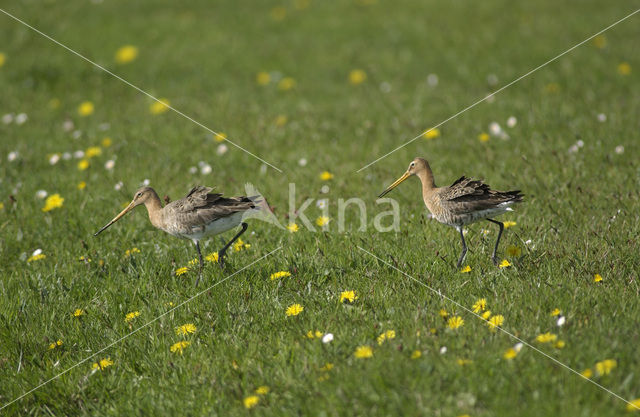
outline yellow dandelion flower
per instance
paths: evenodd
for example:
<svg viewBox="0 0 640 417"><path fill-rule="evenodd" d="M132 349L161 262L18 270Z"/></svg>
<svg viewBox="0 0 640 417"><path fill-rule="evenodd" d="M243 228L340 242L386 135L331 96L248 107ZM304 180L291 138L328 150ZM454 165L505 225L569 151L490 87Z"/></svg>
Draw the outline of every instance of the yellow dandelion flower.
<svg viewBox="0 0 640 417"><path fill-rule="evenodd" d="M93 363L92 368L93 369L99 370L103 370L110 366L111 366L115 363L108 357L104 358L97 362Z"/></svg>
<svg viewBox="0 0 640 417"><path fill-rule="evenodd" d="M619 64L617 68L619 74L624 75L629 75L631 72L631 66L630 64L626 62L623 62Z"/></svg>
<svg viewBox="0 0 640 417"><path fill-rule="evenodd" d="M184 349L190 345L192 343L189 341L179 341L171 346L170 349L171 352L176 353L182 354Z"/></svg>
<svg viewBox="0 0 640 417"><path fill-rule="evenodd" d="M513 245L511 245L507 247L507 252L508 256L513 257L517 257L521 256L522 251L521 248L518 247Z"/></svg>
<svg viewBox="0 0 640 417"><path fill-rule="evenodd" d="M319 176L321 180L326 181L330 180L334 178L334 175L331 173L327 171L323 171Z"/></svg>
<svg viewBox="0 0 640 417"><path fill-rule="evenodd" d="M290 277L291 275L292 274L288 271L281 271L273 273L270 276L270 280L277 280L275 279Z"/></svg>
<svg viewBox="0 0 640 417"><path fill-rule="evenodd" d="M482 299L478 299L473 305L472 308L474 313L478 313L485 310L487 305L487 303L486 298L480 298Z"/></svg>
<svg viewBox="0 0 640 417"><path fill-rule="evenodd" d="M464 325L464 320L459 316L452 316L447 322L447 326L451 329L456 329Z"/></svg>
<svg viewBox="0 0 640 417"><path fill-rule="evenodd" d="M155 101L150 105L149 110L151 114L156 115L163 113L169 110L170 103L168 99L164 98L158 99L160 100Z"/></svg>
<svg viewBox="0 0 640 417"><path fill-rule="evenodd" d="M90 101L83 101L79 106L77 110L79 115L84 117L90 115L94 113L94 104Z"/></svg>
<svg viewBox="0 0 640 417"><path fill-rule="evenodd" d="M426 139L430 140L433 139L438 138L440 135L441 134L439 129L437 128L432 128L432 129L425 131L422 136Z"/></svg>
<svg viewBox="0 0 640 417"><path fill-rule="evenodd" d="M322 227L326 226L329 222L330 221L329 217L323 216L321 216L317 218L315 222L317 226Z"/></svg>
<svg viewBox="0 0 640 417"><path fill-rule="evenodd" d="M508 260L504 259L504 261L503 259L499 265L499 268L506 268L512 266L512 265Z"/></svg>
<svg viewBox="0 0 640 417"><path fill-rule="evenodd" d="M488 310L483 313L482 313L481 317L486 320L491 316L492 312L489 310Z"/></svg>
<svg viewBox="0 0 640 417"><path fill-rule="evenodd" d="M81 182L77 184L77 189L79 190L83 190L85 189L87 184L86 183L85 181L81 181Z"/></svg>
<svg viewBox="0 0 640 417"><path fill-rule="evenodd" d="M305 308L301 305L296 303L290 306L286 309L286 315L289 316L296 316L301 313L304 309Z"/></svg>
<svg viewBox="0 0 640 417"><path fill-rule="evenodd" d="M288 121L288 119L286 115L278 115L275 120L275 124L277 127L281 127L285 126Z"/></svg>
<svg viewBox="0 0 640 417"><path fill-rule="evenodd" d="M175 331L177 335L186 335L195 333L197 329L195 325L191 323L188 323L181 326L175 327Z"/></svg>
<svg viewBox="0 0 640 417"><path fill-rule="evenodd" d="M340 296L340 303L344 302L353 303L356 299L357 301L358 297L354 290L348 290L347 291L343 291Z"/></svg>
<svg viewBox="0 0 640 417"><path fill-rule="evenodd" d="M237 239L237 240L233 245L233 250L236 252L242 251L243 250L248 249L252 246L251 245L246 243L241 239Z"/></svg>
<svg viewBox="0 0 640 417"><path fill-rule="evenodd" d="M458 365L463 366L470 364L474 361L467 359L458 358L456 362L457 362Z"/></svg>
<svg viewBox="0 0 640 417"><path fill-rule="evenodd" d="M610 373L617 365L617 361L612 359L606 359L595 364L595 370L598 375L606 375Z"/></svg>
<svg viewBox="0 0 640 417"><path fill-rule="evenodd" d="M506 229L517 225L518 224L514 221L506 221L502 224L504 224L504 228Z"/></svg>
<svg viewBox="0 0 640 417"><path fill-rule="evenodd" d="M140 253L140 250L136 247L133 248L125 251L125 257L128 257L133 255L137 253Z"/></svg>
<svg viewBox="0 0 640 417"><path fill-rule="evenodd" d="M59 338L56 342L52 342L49 346L49 348L50 350L63 345L63 341L60 339Z"/></svg>
<svg viewBox="0 0 640 417"><path fill-rule="evenodd" d="M561 314L561 310L557 308L555 308L551 313L552 318L553 317L558 316Z"/></svg>
<svg viewBox="0 0 640 417"><path fill-rule="evenodd" d="M77 168L82 171L87 169L90 165L88 159L83 159L77 163Z"/></svg>
<svg viewBox="0 0 640 417"><path fill-rule="evenodd" d="M106 148L111 146L112 144L112 139L108 137L106 137L102 139L101 143L102 147Z"/></svg>
<svg viewBox="0 0 640 417"><path fill-rule="evenodd" d="M603 279L601 275L599 274L595 274L594 277L593 281L597 283L597 282L601 282Z"/></svg>
<svg viewBox="0 0 640 417"><path fill-rule="evenodd" d="M370 358L373 356L373 349L369 346L363 345L365 346L361 346L357 347L354 353L354 356L359 359Z"/></svg>
<svg viewBox="0 0 640 417"><path fill-rule="evenodd" d="M4 207L4 203L0 202L0 209L1 211Z"/></svg>
<svg viewBox="0 0 640 417"><path fill-rule="evenodd" d="M45 201L45 205L42 209L43 212L47 212L52 210L58 208L62 207L64 200L65 199L60 196L61 195L56 193L47 197Z"/></svg>
<svg viewBox="0 0 640 417"><path fill-rule="evenodd" d="M601 34L594 37L592 41L593 41L594 46L600 49L601 49L605 47L607 43L607 40L605 36Z"/></svg>
<svg viewBox="0 0 640 417"><path fill-rule="evenodd" d="M40 254L33 255L27 259L27 261L28 263L41 260L46 258L46 255L42 253L38 253Z"/></svg>
<svg viewBox="0 0 640 417"><path fill-rule="evenodd" d="M100 156L102 153L102 148L95 146L94 146L87 148L87 150L85 152L85 157L87 158L91 158L96 156Z"/></svg>
<svg viewBox="0 0 640 417"><path fill-rule="evenodd" d="M558 340L554 345L555 348L560 349L564 348L565 346L565 342L561 340Z"/></svg>
<svg viewBox="0 0 640 417"><path fill-rule="evenodd" d="M489 133L483 132L478 135L478 140L482 142L488 142L490 139L490 135L488 134Z"/></svg>
<svg viewBox="0 0 640 417"><path fill-rule="evenodd" d="M467 265L461 269L460 272L463 273L467 273L471 271L471 267L468 265Z"/></svg>
<svg viewBox="0 0 640 417"><path fill-rule="evenodd" d="M541 334L537 336L535 340L538 342L543 343L548 343L555 342L557 339L557 335L547 332L548 333Z"/></svg>
<svg viewBox="0 0 640 417"><path fill-rule="evenodd" d="M298 232L299 228L299 226L295 223L289 223L286 228L292 233Z"/></svg>
<svg viewBox="0 0 640 417"><path fill-rule="evenodd" d="M262 395L266 395L270 390L268 386L262 385L264 386L259 386L255 391L256 394Z"/></svg>
<svg viewBox="0 0 640 417"><path fill-rule="evenodd" d="M85 310L81 309L77 309L71 314L75 317L80 317L86 314Z"/></svg>
<svg viewBox="0 0 640 417"><path fill-rule="evenodd" d="M189 268L187 267L180 267L175 271L175 275L178 276L180 276L187 273L189 270Z"/></svg>
<svg viewBox="0 0 640 417"><path fill-rule="evenodd" d="M132 311L134 312L127 313L125 317L125 322L129 322L133 321L136 317L140 316L141 313L138 311Z"/></svg>
<svg viewBox="0 0 640 417"><path fill-rule="evenodd" d="M353 69L349 74L349 83L353 85L358 85L362 83L367 80L367 76L366 72L360 69Z"/></svg>
<svg viewBox="0 0 640 417"><path fill-rule="evenodd" d="M214 135L214 140L217 142L224 142L227 138L227 134L221 132Z"/></svg>
<svg viewBox="0 0 640 417"><path fill-rule="evenodd" d="M256 76L256 83L263 86L269 84L271 81L271 77L269 73L262 71L263 72L259 72Z"/></svg>
<svg viewBox="0 0 640 417"><path fill-rule="evenodd" d="M125 64L131 62L137 58L138 54L138 48L134 46L130 45L124 45L117 50L115 54L115 61L120 64Z"/></svg>
<svg viewBox="0 0 640 417"><path fill-rule="evenodd" d="M212 252L204 258L205 260L209 262L216 263L219 261L219 257L218 252Z"/></svg>
<svg viewBox="0 0 640 417"><path fill-rule="evenodd" d="M417 359L421 357L422 356L422 352L419 350L414 350L411 354L410 358L413 359Z"/></svg>
<svg viewBox="0 0 640 417"><path fill-rule="evenodd" d="M504 359L509 360L514 359L517 355L517 351L513 348L509 348L504 352L503 357Z"/></svg>
<svg viewBox="0 0 640 417"><path fill-rule="evenodd" d="M334 364L332 363L325 363L325 365L318 370L322 371L327 372L332 370L334 368Z"/></svg>
<svg viewBox="0 0 640 417"><path fill-rule="evenodd" d="M282 91L287 91L293 89L296 85L296 80L291 77L286 77L282 79L281 79L278 84L278 89Z"/></svg>
<svg viewBox="0 0 640 417"><path fill-rule="evenodd" d="M395 338L396 334L394 330L389 330L385 332L384 332L377 337L377 344L382 345L386 340L390 340Z"/></svg>
<svg viewBox="0 0 640 417"><path fill-rule="evenodd" d="M4 53L0 53L0 67L4 66L4 65L6 61L6 55Z"/></svg>
<svg viewBox="0 0 640 417"><path fill-rule="evenodd" d="M593 375L593 371L589 368L581 372L581 375L586 378L588 379L592 377Z"/></svg>
<svg viewBox="0 0 640 417"><path fill-rule="evenodd" d="M259 397L256 395L250 395L252 396L245 397L243 401L244 406L246 409L250 409L256 406L259 402Z"/></svg>
<svg viewBox="0 0 640 417"><path fill-rule="evenodd" d="M271 9L270 14L273 20L278 21L282 21L286 16L287 12L286 8L279 6L280 7L275 7Z"/></svg>
<svg viewBox="0 0 640 417"><path fill-rule="evenodd" d="M449 314L446 310L442 309L440 309L439 312L440 317L443 317L441 318L446 319L449 315Z"/></svg>
<svg viewBox="0 0 640 417"><path fill-rule="evenodd" d="M491 317L487 323L487 324L491 330L495 330L497 326L498 327L502 326L504 322L504 318L503 315L496 315L492 317Z"/></svg>
<svg viewBox="0 0 640 417"><path fill-rule="evenodd" d="M188 266L192 266L199 265L199 260L198 258L194 258L189 261L188 262Z"/></svg>
<svg viewBox="0 0 640 417"><path fill-rule="evenodd" d="M639 411L640 409L640 397L629 402L626 407L626 410L630 412L635 411Z"/></svg>

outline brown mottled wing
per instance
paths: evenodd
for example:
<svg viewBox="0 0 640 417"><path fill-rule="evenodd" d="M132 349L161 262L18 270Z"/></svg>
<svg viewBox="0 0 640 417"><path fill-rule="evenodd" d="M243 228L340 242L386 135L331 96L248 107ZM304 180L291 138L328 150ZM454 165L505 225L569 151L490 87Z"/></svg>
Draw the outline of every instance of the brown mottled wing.
<svg viewBox="0 0 640 417"><path fill-rule="evenodd" d="M200 186L196 186L183 198L167 205L164 210L174 218L173 224L175 228L179 228L185 233L189 233L195 228L204 226L218 219L226 217L238 212L242 212L255 208L259 201L256 197L244 197L246 196L227 198L223 197L221 193L210 193L213 189L209 187Z"/></svg>
<svg viewBox="0 0 640 417"><path fill-rule="evenodd" d="M511 202L521 202L523 195L517 190L504 192L493 190L486 184L479 180L473 180L464 176L457 180L450 186L442 189L440 193L442 204L444 206L453 213L460 214L494 208L502 203Z"/></svg>

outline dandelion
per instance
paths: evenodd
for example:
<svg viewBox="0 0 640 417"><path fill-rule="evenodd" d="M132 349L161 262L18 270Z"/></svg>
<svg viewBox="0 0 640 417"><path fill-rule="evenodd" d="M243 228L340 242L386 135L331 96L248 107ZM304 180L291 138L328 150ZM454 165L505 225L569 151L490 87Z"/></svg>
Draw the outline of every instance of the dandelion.
<svg viewBox="0 0 640 417"><path fill-rule="evenodd" d="M190 345L192 343L189 341L179 341L171 346L170 349L171 352L176 353L182 354L184 349Z"/></svg>
<svg viewBox="0 0 640 417"><path fill-rule="evenodd" d="M456 329L464 325L464 320L459 316L454 316L450 318L449 318L447 322L447 326L451 329Z"/></svg>
<svg viewBox="0 0 640 417"><path fill-rule="evenodd" d="M540 343L548 343L555 342L557 339L557 335L547 332L548 333L541 334L537 336L535 340Z"/></svg>
<svg viewBox="0 0 640 417"><path fill-rule="evenodd" d="M246 409L250 409L256 406L259 402L259 397L256 395L250 395L252 396L245 397L243 401L244 406Z"/></svg>
<svg viewBox="0 0 640 417"><path fill-rule="evenodd" d="M299 226L295 223L290 223L286 226L287 230L288 230L292 233L298 232L299 228Z"/></svg>
<svg viewBox="0 0 640 417"><path fill-rule="evenodd" d="M487 142L490 140L490 136L488 133L484 132L483 132L478 135L478 140L481 142Z"/></svg>
<svg viewBox="0 0 640 417"><path fill-rule="evenodd" d="M0 202L0 210L4 209L4 203Z"/></svg>
<svg viewBox="0 0 640 417"><path fill-rule="evenodd" d="M46 258L46 256L42 251L41 249L37 249L27 260L28 263L41 260Z"/></svg>
<svg viewBox="0 0 640 417"><path fill-rule="evenodd" d="M359 359L370 358L373 356L373 349L369 346L360 346L358 347L357 347L354 353L354 356Z"/></svg>
<svg viewBox="0 0 640 417"><path fill-rule="evenodd" d="M592 377L593 376L593 372L592 370L588 368L581 372L581 375L586 378L588 379Z"/></svg>
<svg viewBox="0 0 640 417"><path fill-rule="evenodd" d="M124 45L117 50L115 54L115 61L119 64L126 64L131 62L137 58L138 54L138 48L134 46L130 45Z"/></svg>
<svg viewBox="0 0 640 417"><path fill-rule="evenodd" d="M42 209L43 212L47 212L52 210L58 208L62 207L64 200L65 199L60 196L61 195L56 193L49 196L45 201L45 205Z"/></svg>
<svg viewBox="0 0 640 417"><path fill-rule="evenodd" d="M462 273L467 273L471 271L471 267L468 265L464 267L459 271Z"/></svg>
<svg viewBox="0 0 640 417"><path fill-rule="evenodd" d="M359 69L353 69L349 74L349 80L350 84L354 85L358 85L364 82L367 78L367 74L363 70Z"/></svg>
<svg viewBox="0 0 640 417"><path fill-rule="evenodd" d="M352 303L356 300L358 299L358 297L354 290L348 290L347 291L343 291L340 296L340 302L343 303L343 302Z"/></svg>
<svg viewBox="0 0 640 417"><path fill-rule="evenodd" d="M288 119L286 115L278 115L275 120L275 125L278 127L282 127L287 124Z"/></svg>
<svg viewBox="0 0 640 417"><path fill-rule="evenodd" d="M269 84L271 81L271 77L269 73L262 71L263 72L259 72L256 76L256 83L263 86Z"/></svg>
<svg viewBox="0 0 640 417"><path fill-rule="evenodd" d="M212 252L204 258L205 260L209 262L216 263L219 261L219 257L218 252Z"/></svg>
<svg viewBox="0 0 640 417"><path fill-rule="evenodd" d="M90 165L89 161L87 159L83 159L77 163L77 168L82 171L87 169Z"/></svg>
<svg viewBox="0 0 640 417"><path fill-rule="evenodd" d="M52 342L49 346L49 348L50 350L55 349L55 348L63 345L63 341L59 339L55 342Z"/></svg>
<svg viewBox="0 0 640 417"><path fill-rule="evenodd" d="M81 309L77 309L71 314L75 317L80 317L86 314L85 310Z"/></svg>
<svg viewBox="0 0 640 417"><path fill-rule="evenodd" d="M501 315L496 315L492 317L491 317L487 323L490 329L495 331L496 327L499 327L503 325L504 321L504 317Z"/></svg>
<svg viewBox="0 0 640 417"><path fill-rule="evenodd" d="M601 34L594 37L592 41L593 41L594 46L598 48L599 49L601 49L605 47L607 43L607 40L605 36Z"/></svg>
<svg viewBox="0 0 640 417"><path fill-rule="evenodd" d="M186 335L195 333L197 329L195 325L191 323L188 323L181 326L176 327L175 331L177 335Z"/></svg>
<svg viewBox="0 0 640 417"><path fill-rule="evenodd" d="M629 402L626 407L626 410L630 412L633 411L638 411L640 408L640 398L636 399L635 399Z"/></svg>
<svg viewBox="0 0 640 417"><path fill-rule="evenodd" d="M289 316L296 316L301 313L304 309L305 308L301 305L296 303L297 304L293 304L286 309L286 315Z"/></svg>
<svg viewBox="0 0 640 417"><path fill-rule="evenodd" d="M411 354L410 358L413 359L417 359L421 357L422 356L422 352L419 350L414 350Z"/></svg>
<svg viewBox="0 0 640 417"><path fill-rule="evenodd" d="M445 319L447 318L449 314L446 310L442 309L440 309L439 312L440 317L443 317L441 318Z"/></svg>
<svg viewBox="0 0 640 417"><path fill-rule="evenodd" d="M134 248L126 250L125 253L125 257L129 257L137 253L140 253L140 250L136 247L134 247Z"/></svg>
<svg viewBox="0 0 640 417"><path fill-rule="evenodd" d="M560 349L564 348L566 344L565 343L564 341L560 340L558 340L554 345L555 348Z"/></svg>
<svg viewBox="0 0 640 417"><path fill-rule="evenodd" d="M437 128L433 128L424 132L422 136L426 139L430 140L433 139L438 138L440 135L440 130Z"/></svg>
<svg viewBox="0 0 640 417"><path fill-rule="evenodd" d="M554 317L559 316L561 314L561 310L557 308L556 308L551 312L551 316Z"/></svg>
<svg viewBox="0 0 640 417"><path fill-rule="evenodd" d="M490 310L488 310L483 313L482 313L481 317L486 320L488 320L492 313Z"/></svg>
<svg viewBox="0 0 640 417"><path fill-rule="evenodd" d="M517 356L517 352L514 348L510 348L506 350L503 355L503 358L507 360L510 360L516 357Z"/></svg>
<svg viewBox="0 0 640 417"><path fill-rule="evenodd" d="M83 190L85 189L87 184L86 183L85 181L81 181L81 182L77 184L77 189L79 190Z"/></svg>
<svg viewBox="0 0 640 417"><path fill-rule="evenodd" d="M136 317L140 316L140 312L138 311L132 311L134 312L127 313L125 317L125 322L129 323L135 319Z"/></svg>
<svg viewBox="0 0 640 417"><path fill-rule="evenodd" d="M188 263L189 266L194 266L199 264L199 259L197 258L193 258L195 259L191 259Z"/></svg>
<svg viewBox="0 0 640 417"><path fill-rule="evenodd" d="M506 229L517 225L518 224L514 221L506 221L502 224L504 224L504 228Z"/></svg>
<svg viewBox="0 0 640 417"><path fill-rule="evenodd" d="M334 368L334 364L332 363L324 363L326 364L322 367L318 369L321 371L326 372L330 371Z"/></svg>
<svg viewBox="0 0 640 417"><path fill-rule="evenodd" d="M100 147L94 146L93 147L89 147L85 152L85 157L87 158L91 158L96 156L100 156L102 154L102 150Z"/></svg>
<svg viewBox="0 0 640 417"><path fill-rule="evenodd" d="M381 334L377 337L377 341L378 345L382 345L386 340L390 340L395 338L396 334L394 330L387 330L387 331Z"/></svg>
<svg viewBox="0 0 640 417"><path fill-rule="evenodd" d="M458 358L456 362L457 362L458 365L463 366L470 364L474 361L467 359Z"/></svg>
<svg viewBox="0 0 640 417"><path fill-rule="evenodd" d="M327 171L325 171L320 174L320 179L324 181L327 181L333 179L334 175L331 173Z"/></svg>
<svg viewBox="0 0 640 417"><path fill-rule="evenodd" d="M92 368L92 369L97 370L101 370L101 371L114 364L114 362L108 357L104 358L97 362L93 363Z"/></svg>
<svg viewBox="0 0 640 417"><path fill-rule="evenodd" d="M473 305L472 308L474 313L478 313L485 310L487 305L487 303L486 298L480 298L482 299L478 299Z"/></svg>
<svg viewBox="0 0 640 417"><path fill-rule="evenodd" d="M315 222L317 226L322 227L326 226L329 222L330 221L329 217L323 216L321 216L317 218Z"/></svg>
<svg viewBox="0 0 640 417"><path fill-rule="evenodd" d="M4 53L0 53L0 67L4 66L4 65L6 61L6 55Z"/></svg>
<svg viewBox="0 0 640 417"><path fill-rule="evenodd" d="M599 274L595 274L594 277L593 282L601 282L603 279L601 275Z"/></svg>
<svg viewBox="0 0 640 417"><path fill-rule="evenodd" d="M256 394L262 395L266 395L270 390L268 386L259 386L255 391Z"/></svg>
<svg viewBox="0 0 640 417"><path fill-rule="evenodd" d="M598 375L606 375L610 373L617 365L617 361L612 359L606 359L595 364L595 370Z"/></svg>
<svg viewBox="0 0 640 417"><path fill-rule="evenodd" d="M175 275L178 276L180 276L187 273L189 270L189 268L187 267L180 267L175 271Z"/></svg>
<svg viewBox="0 0 640 417"><path fill-rule="evenodd" d="M249 249L251 246L251 245L246 243L241 239L237 239L237 240L233 245L233 249L236 253L245 249Z"/></svg>
<svg viewBox="0 0 640 417"><path fill-rule="evenodd" d="M292 274L288 271L281 271L273 273L270 276L270 280L277 280L275 279L290 277L291 275Z"/></svg>
<svg viewBox="0 0 640 417"><path fill-rule="evenodd" d="M625 76L630 74L631 72L631 68L630 64L626 62L622 62L617 66L618 73Z"/></svg>
<svg viewBox="0 0 640 417"><path fill-rule="evenodd" d="M84 117L93 114L94 110L94 104L90 101L83 101L79 106L77 110L79 115Z"/></svg>
<svg viewBox="0 0 640 417"><path fill-rule="evenodd" d="M282 91L287 91L293 89L296 85L296 80L291 77L284 77L278 84L278 89Z"/></svg>
<svg viewBox="0 0 640 417"><path fill-rule="evenodd" d="M102 139L101 143L102 147L106 148L111 146L112 144L112 139L108 137L106 137Z"/></svg>
<svg viewBox="0 0 640 417"><path fill-rule="evenodd" d="M513 257L518 257L520 256L522 251L521 248L518 247L513 245L511 245L507 247L507 252L508 256Z"/></svg>
<svg viewBox="0 0 640 417"><path fill-rule="evenodd" d="M503 259L499 265L499 268L506 268L512 266L512 265L508 260L504 259L504 261Z"/></svg>
<svg viewBox="0 0 640 417"><path fill-rule="evenodd" d="M150 105L149 110L151 114L156 115L166 112L169 108L170 103L168 99L164 98L155 101Z"/></svg>

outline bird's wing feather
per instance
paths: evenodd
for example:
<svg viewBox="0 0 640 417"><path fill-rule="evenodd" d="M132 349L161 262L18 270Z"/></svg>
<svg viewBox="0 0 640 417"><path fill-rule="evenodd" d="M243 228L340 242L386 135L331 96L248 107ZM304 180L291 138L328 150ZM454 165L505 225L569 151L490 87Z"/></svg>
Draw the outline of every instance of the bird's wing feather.
<svg viewBox="0 0 640 417"><path fill-rule="evenodd" d="M450 186L442 189L440 196L443 203L451 211L459 214L495 208L504 203L522 201L522 194L518 191L512 191L504 192L492 190L490 186L479 180L474 180L463 176L457 180Z"/></svg>

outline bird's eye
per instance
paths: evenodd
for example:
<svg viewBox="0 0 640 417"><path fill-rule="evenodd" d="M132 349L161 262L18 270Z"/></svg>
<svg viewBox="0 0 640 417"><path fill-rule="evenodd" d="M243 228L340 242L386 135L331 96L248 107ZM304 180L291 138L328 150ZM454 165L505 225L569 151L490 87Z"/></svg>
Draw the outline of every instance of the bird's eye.
<svg viewBox="0 0 640 417"><path fill-rule="evenodd" d="M141 197L142 193L138 193L136 196L137 198Z"/></svg>
<svg viewBox="0 0 640 417"><path fill-rule="evenodd" d="M413 161L410 165L410 167L414 167L415 165L415 164Z"/></svg>

